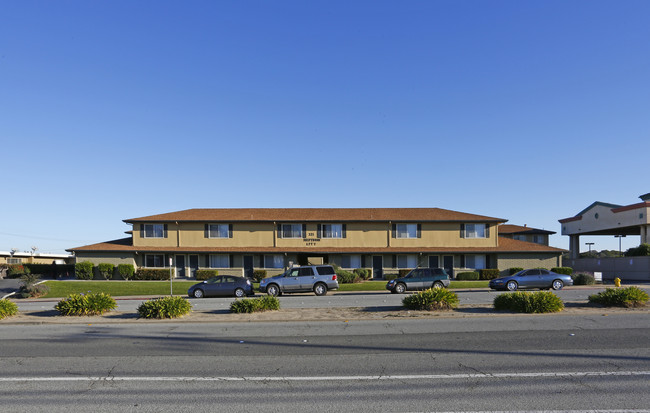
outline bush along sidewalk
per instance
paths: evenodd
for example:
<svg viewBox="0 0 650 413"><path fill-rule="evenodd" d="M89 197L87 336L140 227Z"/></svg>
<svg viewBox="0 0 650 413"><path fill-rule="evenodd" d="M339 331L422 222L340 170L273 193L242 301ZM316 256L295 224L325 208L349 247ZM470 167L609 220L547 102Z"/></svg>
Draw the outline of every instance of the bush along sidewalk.
<svg viewBox="0 0 650 413"><path fill-rule="evenodd" d="M82 316L101 315L117 308L117 303L109 294L103 293L89 293L85 294L71 294L66 298L60 301L55 305L55 309L62 315L67 316Z"/></svg>
<svg viewBox="0 0 650 413"><path fill-rule="evenodd" d="M137 309L139 316L143 318L149 318L161 319L181 317L188 314L192 311L192 305L186 298L177 296L169 296L165 297L161 297L143 302Z"/></svg>
<svg viewBox="0 0 650 413"><path fill-rule="evenodd" d="M0 299L0 320L17 314L18 312L18 307L16 304L9 300L5 299Z"/></svg>
<svg viewBox="0 0 650 413"><path fill-rule="evenodd" d="M647 293L637 287L631 286L626 288L607 288L606 290L594 295L590 295L588 298L589 302L599 304L608 307L614 306L621 307L642 307L646 305L649 299L649 297Z"/></svg>
<svg viewBox="0 0 650 413"><path fill-rule="evenodd" d="M459 300L457 294L445 288L434 288L419 292L406 297L401 301L404 307L410 310L424 310L428 311L439 310L448 310L457 307Z"/></svg>
<svg viewBox="0 0 650 413"><path fill-rule="evenodd" d="M564 309L564 304L561 299L551 292L538 291L540 292L521 292L505 293L495 297L493 304L495 310L500 311L510 311L524 313L542 313L559 312Z"/></svg>
<svg viewBox="0 0 650 413"><path fill-rule="evenodd" d="M265 296L252 299L238 299L232 302L230 306L230 313L248 313L270 311L280 309L280 302L277 297L269 296Z"/></svg>

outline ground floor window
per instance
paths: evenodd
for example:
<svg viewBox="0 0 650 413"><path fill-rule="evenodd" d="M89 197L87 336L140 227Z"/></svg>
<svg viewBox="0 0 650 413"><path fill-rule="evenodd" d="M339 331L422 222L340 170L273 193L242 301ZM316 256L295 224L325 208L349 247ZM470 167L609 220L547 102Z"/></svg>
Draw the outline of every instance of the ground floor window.
<svg viewBox="0 0 650 413"><path fill-rule="evenodd" d="M20 264L22 263L22 259L20 258L8 258L7 260L7 264Z"/></svg>
<svg viewBox="0 0 650 413"><path fill-rule="evenodd" d="M343 257L342 255L341 266L343 268L350 268L352 269L361 268L361 255L344 255Z"/></svg>
<svg viewBox="0 0 650 413"><path fill-rule="evenodd" d="M417 266L417 256L415 255L398 255L397 258L397 268L416 268Z"/></svg>
<svg viewBox="0 0 650 413"><path fill-rule="evenodd" d="M165 267L165 263L164 254L149 254L145 255L145 267Z"/></svg>
<svg viewBox="0 0 650 413"><path fill-rule="evenodd" d="M217 254L215 255L210 255L209 258L209 264L210 268L229 268L231 267L230 262L230 257L229 255L221 254Z"/></svg>
<svg viewBox="0 0 650 413"><path fill-rule="evenodd" d="M465 260L465 268L480 269L485 269L486 267L486 256L484 255L466 255Z"/></svg>
<svg viewBox="0 0 650 413"><path fill-rule="evenodd" d="M284 259L283 255L276 254L274 255L265 255L264 258L264 268L284 268Z"/></svg>

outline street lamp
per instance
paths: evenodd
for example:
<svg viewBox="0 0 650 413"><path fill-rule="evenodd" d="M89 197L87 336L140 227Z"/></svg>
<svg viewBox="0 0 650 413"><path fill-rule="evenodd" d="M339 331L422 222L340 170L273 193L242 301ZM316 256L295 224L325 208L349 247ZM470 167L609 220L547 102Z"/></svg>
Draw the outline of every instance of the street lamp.
<svg viewBox="0 0 650 413"><path fill-rule="evenodd" d="M615 237L619 239L619 256L623 257L622 256L621 239L627 235L615 235Z"/></svg>
<svg viewBox="0 0 650 413"><path fill-rule="evenodd" d="M593 244L594 246L594 242L586 242L585 245L588 245L589 251L589 255L591 255L591 248Z"/></svg>

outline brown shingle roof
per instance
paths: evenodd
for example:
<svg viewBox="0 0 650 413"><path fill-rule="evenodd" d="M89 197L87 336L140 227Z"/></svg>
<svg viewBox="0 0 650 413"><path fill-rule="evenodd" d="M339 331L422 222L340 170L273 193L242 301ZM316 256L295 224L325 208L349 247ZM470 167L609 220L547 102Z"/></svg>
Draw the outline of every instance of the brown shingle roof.
<svg viewBox="0 0 650 413"><path fill-rule="evenodd" d="M503 219L436 208L244 208L242 209L191 209L124 220L125 223L142 222L164 222L187 221L213 222L224 221L228 222L247 221L285 222L289 221L306 222L312 222L339 221L343 222L358 221L430 222L435 221L470 222L507 222Z"/></svg>
<svg viewBox="0 0 650 413"><path fill-rule="evenodd" d="M557 232L550 231L529 227L510 224L503 224L499 226L499 234L524 234L522 233L531 234L554 234Z"/></svg>

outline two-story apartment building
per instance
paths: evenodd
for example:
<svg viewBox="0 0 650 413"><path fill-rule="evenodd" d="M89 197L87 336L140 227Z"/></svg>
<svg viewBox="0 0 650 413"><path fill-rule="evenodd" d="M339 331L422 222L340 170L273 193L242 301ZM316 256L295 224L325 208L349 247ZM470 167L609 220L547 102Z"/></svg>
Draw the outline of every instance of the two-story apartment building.
<svg viewBox="0 0 650 413"><path fill-rule="evenodd" d="M123 220L133 227L130 237L71 249L79 261L130 263L138 267L174 267L176 277L191 277L198 268L215 268L222 274L250 275L254 269L266 269L269 275L281 272L292 265L312 263L330 263L346 268L372 268L374 278L381 278L384 274L419 266L444 267L451 273L463 269L499 268L503 270L515 266L557 266L561 264L561 249L499 237L498 226L507 220L436 208L353 208L265 209L193 209Z"/></svg>
<svg viewBox="0 0 650 413"><path fill-rule="evenodd" d="M522 226L509 224L503 224L499 226L499 236L527 242L531 242L543 245L549 245L549 236L554 234L557 232L529 227L526 225Z"/></svg>

